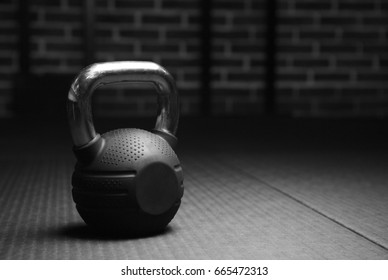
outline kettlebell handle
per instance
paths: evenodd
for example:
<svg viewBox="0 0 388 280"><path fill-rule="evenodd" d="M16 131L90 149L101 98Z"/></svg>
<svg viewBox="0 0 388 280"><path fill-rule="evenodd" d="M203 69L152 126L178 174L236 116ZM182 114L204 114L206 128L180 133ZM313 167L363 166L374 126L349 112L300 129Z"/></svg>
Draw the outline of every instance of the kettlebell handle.
<svg viewBox="0 0 388 280"><path fill-rule="evenodd" d="M129 82L143 82L152 83L156 88L158 95L158 106L157 117L154 132L166 139L170 144L176 141L175 134L177 129L179 118L179 110L177 89L173 78L164 68L157 64L152 62L130 61L97 63L84 68L74 80L69 91L67 104L68 110L68 118L72 137L75 147L81 147L87 145L97 137L93 123L91 105L91 98L95 89L102 85Z"/></svg>

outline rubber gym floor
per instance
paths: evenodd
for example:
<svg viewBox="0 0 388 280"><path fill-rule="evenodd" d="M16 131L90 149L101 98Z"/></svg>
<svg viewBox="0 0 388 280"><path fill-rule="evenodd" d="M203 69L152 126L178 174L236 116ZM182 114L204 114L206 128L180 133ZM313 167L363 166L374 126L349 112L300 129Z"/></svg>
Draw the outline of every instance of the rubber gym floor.
<svg viewBox="0 0 388 280"><path fill-rule="evenodd" d="M183 166L185 192L180 209L165 231L157 235L139 238L109 237L91 231L78 215L71 197L71 176L75 162L68 128L66 122L33 121L2 121L0 164L0 259L388 259L388 142L386 121L361 120L303 120L240 118L184 119L180 121L178 136L179 142L176 152ZM99 123L98 132L121 127L152 128L152 120Z"/></svg>

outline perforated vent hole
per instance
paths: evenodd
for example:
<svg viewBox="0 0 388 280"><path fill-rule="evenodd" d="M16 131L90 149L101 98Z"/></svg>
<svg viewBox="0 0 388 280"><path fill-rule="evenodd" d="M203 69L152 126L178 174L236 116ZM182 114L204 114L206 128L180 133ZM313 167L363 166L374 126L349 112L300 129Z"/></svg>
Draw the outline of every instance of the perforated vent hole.
<svg viewBox="0 0 388 280"><path fill-rule="evenodd" d="M113 136L110 144L101 160L101 162L109 165L113 165L117 166L121 163L129 162L133 162L139 160L144 154L144 150L145 144L138 135L131 133L127 130L123 129L119 129L106 134L113 134Z"/></svg>
<svg viewBox="0 0 388 280"><path fill-rule="evenodd" d="M104 134L107 140L109 139L105 152L100 161L101 163L109 165L117 166L127 162L135 162L142 158L145 154L146 146L150 144L156 148L161 154L167 157L171 157L176 158L175 153L168 143L158 136L152 133L138 129L118 129Z"/></svg>
<svg viewBox="0 0 388 280"><path fill-rule="evenodd" d="M158 136L156 134L150 133L146 135L148 136L147 137L152 144L160 151L162 155L164 155L168 157L175 157L175 153L174 152L167 142L163 140Z"/></svg>

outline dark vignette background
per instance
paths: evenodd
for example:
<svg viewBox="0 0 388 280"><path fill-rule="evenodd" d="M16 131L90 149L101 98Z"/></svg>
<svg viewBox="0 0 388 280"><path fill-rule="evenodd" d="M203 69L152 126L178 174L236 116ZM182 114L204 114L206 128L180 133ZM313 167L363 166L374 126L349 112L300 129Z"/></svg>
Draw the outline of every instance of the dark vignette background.
<svg viewBox="0 0 388 280"><path fill-rule="evenodd" d="M388 258L387 122L388 110L388 3L383 0L238 0L131 0L2 0L0 4L0 123L2 130L0 142L5 148L0 156L0 257L4 259L65 258L286 258ZM73 77L89 63L115 60L151 60L164 66L176 79L181 101L181 124L177 135L181 141L177 151L185 170L186 199L177 217L164 235L152 239L130 240L105 240L88 232L75 212L70 195L70 179L74 162L65 111L67 92ZM156 96L153 88L136 84L101 88L94 94L93 109L98 131L122 127L152 128L156 107ZM106 251L88 247L91 242Z"/></svg>

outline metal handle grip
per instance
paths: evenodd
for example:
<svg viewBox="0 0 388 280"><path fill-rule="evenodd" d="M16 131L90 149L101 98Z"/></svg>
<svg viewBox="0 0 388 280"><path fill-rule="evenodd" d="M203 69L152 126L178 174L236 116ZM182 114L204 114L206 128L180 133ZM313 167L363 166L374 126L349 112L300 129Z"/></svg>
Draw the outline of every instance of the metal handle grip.
<svg viewBox="0 0 388 280"><path fill-rule="evenodd" d="M177 129L179 118L179 109L177 89L173 78L164 68L157 64L152 62L123 61L121 62L116 62L98 63L90 65L82 70L73 82L69 91L67 104L68 110L68 118L73 142L76 147L80 147L86 145L97 136L93 123L91 107L91 97L95 89L102 85L118 83L133 82L145 82L154 84L158 94L158 109L155 130L170 135L174 136Z"/></svg>

